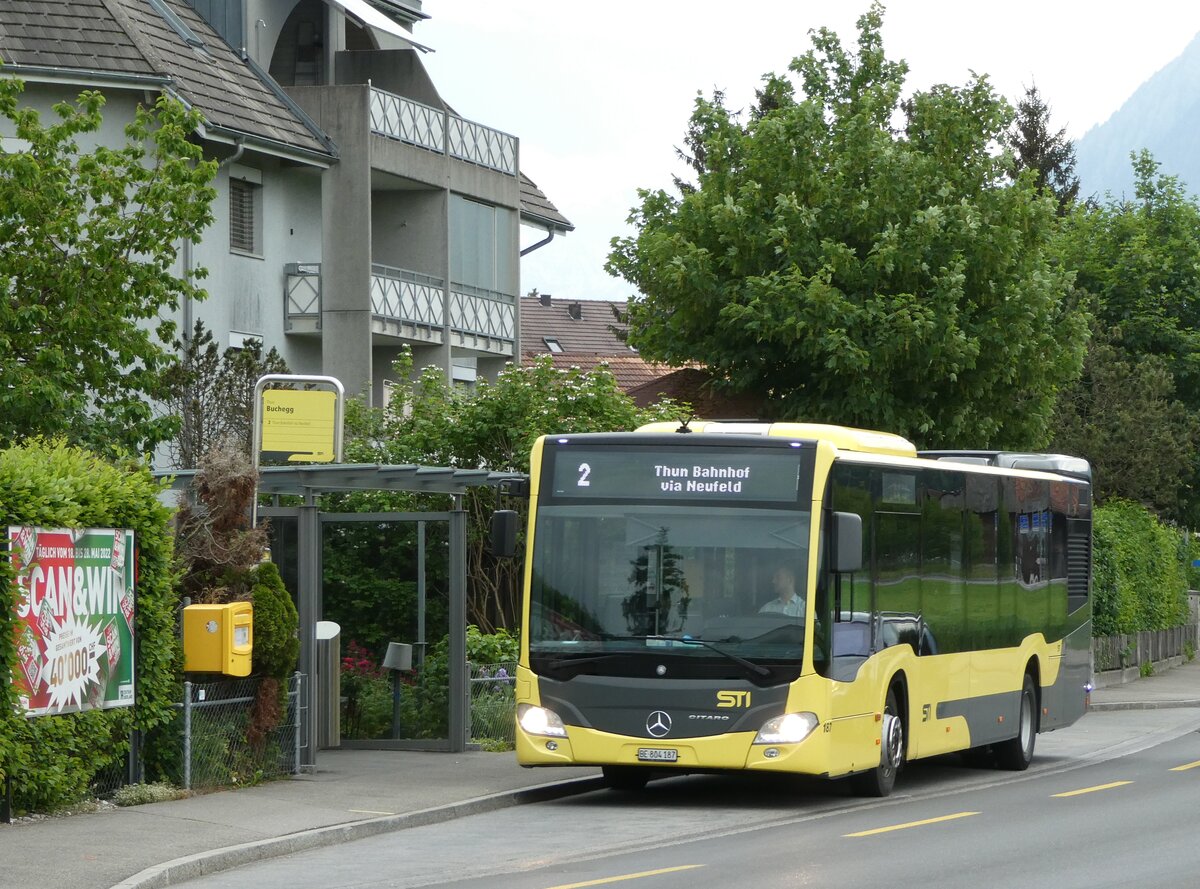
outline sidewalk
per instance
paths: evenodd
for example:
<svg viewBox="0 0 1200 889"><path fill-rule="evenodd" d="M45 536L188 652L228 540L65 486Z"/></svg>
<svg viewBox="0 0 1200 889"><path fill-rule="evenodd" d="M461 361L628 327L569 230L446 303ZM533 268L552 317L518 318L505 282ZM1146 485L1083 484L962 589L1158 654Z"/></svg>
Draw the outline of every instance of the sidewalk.
<svg viewBox="0 0 1200 889"><path fill-rule="evenodd" d="M1095 689L1091 695L1092 710L1149 709L1184 707L1200 707L1200 658L1155 674L1124 684Z"/></svg>
<svg viewBox="0 0 1200 889"><path fill-rule="evenodd" d="M71 886L77 889L154 889L268 857L601 787L598 769L529 770L518 767L512 754L474 752L461 754L327 749L318 753L316 773L253 787L214 793L176 801L0 826L5 889L42 889L47 886ZM1089 759L1129 750L1153 735L1172 736L1200 729L1200 661L1127 684L1093 691L1093 712L1076 726L1039 737L1038 751L1046 757ZM1115 712L1141 709L1163 711L1155 715Z"/></svg>

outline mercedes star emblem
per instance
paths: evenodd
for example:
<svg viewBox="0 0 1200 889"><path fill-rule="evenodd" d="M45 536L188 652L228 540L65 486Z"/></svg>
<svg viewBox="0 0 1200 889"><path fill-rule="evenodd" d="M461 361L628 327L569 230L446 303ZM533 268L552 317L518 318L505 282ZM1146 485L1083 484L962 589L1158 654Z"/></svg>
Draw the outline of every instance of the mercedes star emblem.
<svg viewBox="0 0 1200 889"><path fill-rule="evenodd" d="M649 735L656 738L661 738L666 736L671 730L672 720L669 714L663 711L660 710L652 712L647 718L646 723L646 728Z"/></svg>

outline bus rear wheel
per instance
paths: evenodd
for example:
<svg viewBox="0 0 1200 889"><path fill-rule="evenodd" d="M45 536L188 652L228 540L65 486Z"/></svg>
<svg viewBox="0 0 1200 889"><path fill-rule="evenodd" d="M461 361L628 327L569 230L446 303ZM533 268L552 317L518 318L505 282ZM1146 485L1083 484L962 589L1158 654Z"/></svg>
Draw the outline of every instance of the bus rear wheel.
<svg viewBox="0 0 1200 889"><path fill-rule="evenodd" d="M627 792L637 792L643 790L651 777L650 770L646 768L633 766L602 766L602 772L605 783L610 789Z"/></svg>
<svg viewBox="0 0 1200 889"><path fill-rule="evenodd" d="M1005 770L1022 771L1027 769L1033 758L1037 728L1037 697L1033 677L1027 672L1024 677L1019 706L1017 735L1013 738L993 745L997 767Z"/></svg>
<svg viewBox="0 0 1200 889"><path fill-rule="evenodd" d="M899 697L894 685L888 691L884 708L881 741L880 764L871 770L851 776L851 785L856 795L874 797L887 797L894 787L898 773L904 762L906 746L905 729L899 706Z"/></svg>

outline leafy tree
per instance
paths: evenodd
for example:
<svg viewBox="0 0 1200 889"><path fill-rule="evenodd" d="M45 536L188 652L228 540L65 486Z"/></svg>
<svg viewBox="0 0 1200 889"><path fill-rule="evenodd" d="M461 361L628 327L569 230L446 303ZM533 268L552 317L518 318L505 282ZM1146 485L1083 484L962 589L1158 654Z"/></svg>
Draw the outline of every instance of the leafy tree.
<svg viewBox="0 0 1200 889"><path fill-rule="evenodd" d="M1094 331L1080 380L1061 391L1051 449L1084 457L1092 464L1096 497L1101 501L1119 499L1141 503L1162 514L1178 518L1194 473L1197 449L1200 444L1200 419L1175 398L1174 381L1161 356L1128 354L1121 346L1119 331Z"/></svg>
<svg viewBox="0 0 1200 889"><path fill-rule="evenodd" d="M1160 355L1175 378L1177 395L1194 411L1200 411L1200 263L1200 205L1176 177L1159 173L1159 165L1147 151L1132 156L1135 178L1135 199L1128 200L1109 197L1100 204L1079 207L1065 221L1057 245L1063 266L1075 270L1077 286L1095 297L1095 316L1106 327L1119 327L1122 348L1135 355Z"/></svg>
<svg viewBox="0 0 1200 889"><path fill-rule="evenodd" d="M1065 127L1052 134L1050 124L1050 109L1045 103L1035 85L1026 89L1024 98L1017 104L1015 120L1009 135L1011 145L1014 151L1014 164L1011 174L1014 178L1028 169L1034 176L1037 187L1054 195L1058 202L1058 212L1062 216L1078 198L1080 182L1075 174L1076 158L1073 144L1066 136Z"/></svg>
<svg viewBox="0 0 1200 889"><path fill-rule="evenodd" d="M690 125L698 184L678 197L646 189L630 217L637 235L614 240L606 268L637 286L642 295L630 304L630 339L645 357L673 364L700 361L735 390L762 396L776 417L832 421L894 430L931 446L945 444L1035 446L1044 443L1057 389L1079 374L1087 331L1082 313L1063 301L1070 288L1070 272L1050 264L1046 246L1055 226L1055 207L1027 178L1008 181L1009 158L995 152L1013 118L1009 107L980 76L960 88L941 85L899 102L907 65L886 59L880 36L882 9L877 3L859 19L858 51L851 55L829 29L815 32L812 50L790 63L792 76L767 76L755 112L744 125L723 106L722 96L697 100Z"/></svg>
<svg viewBox="0 0 1200 889"><path fill-rule="evenodd" d="M221 351L202 322L197 321L190 336L173 344L181 359L165 372L161 405L164 413L179 420L178 429L166 445L174 467L193 468L215 447L230 442L246 455L251 453L254 387L262 375L288 373L288 365L273 346L264 356L261 341L251 340L241 350L231 347Z"/></svg>
<svg viewBox="0 0 1200 889"><path fill-rule="evenodd" d="M1096 322L1111 334L1108 350L1093 358L1085 387L1091 387L1091 414L1081 426L1070 422L1071 406L1066 406L1067 427L1082 451L1102 467L1115 457L1101 452L1110 447L1125 447L1147 456L1141 461L1132 454L1119 455L1128 471L1109 476L1109 482L1126 479L1117 489L1122 495L1151 505L1171 517L1194 525L1200 518L1200 443L1189 429L1200 415L1200 214L1200 205L1175 177L1159 173L1159 165L1147 151L1132 155L1136 195L1130 200L1107 196L1103 202L1078 205L1064 220L1056 245L1062 267L1074 270L1076 286L1091 295ZM1192 417L1188 422L1172 404L1180 402ZM1121 426L1132 422L1136 440ZM1150 459L1159 463L1157 473L1147 464ZM1104 366L1116 377L1105 377Z"/></svg>
<svg viewBox="0 0 1200 889"><path fill-rule="evenodd" d="M640 409L622 392L606 366L592 371L555 369L550 356L543 356L530 365L505 369L493 384L482 380L475 391L465 392L452 386L438 368L428 368L414 380L395 387L388 409L367 409L353 403L347 411L347 457L348 461L435 465L528 473L530 449L541 434L628 430L646 422L680 416L681 408L668 400L648 409ZM518 584L521 568L518 560L494 560L486 551L486 527L499 501L495 491L480 488L464 498L471 532L468 571L470 621L485 631L516 625L518 614ZM422 498L366 494L347 498L346 507L367 510L413 508ZM412 380L412 359L407 353L395 366L398 379ZM346 534L374 535L370 529L354 532L347 526ZM522 509L518 501L506 505ZM443 500L433 508L445 508Z"/></svg>
<svg viewBox="0 0 1200 889"><path fill-rule="evenodd" d="M183 299L204 296L193 281L173 274L180 243L197 239L210 221L216 163L203 161L200 147L188 139L200 123L199 114L164 96L152 108L140 107L125 131L126 145L81 150L78 139L98 132L104 98L96 91L83 91L76 102L54 105L57 121L43 125L36 110L20 106L21 81L0 78L0 111L27 149L0 153L0 443L39 434L55 435L110 451L123 448L144 454L169 437L175 420L154 416L149 397L158 391L161 372L171 364L172 323L163 317Z"/></svg>

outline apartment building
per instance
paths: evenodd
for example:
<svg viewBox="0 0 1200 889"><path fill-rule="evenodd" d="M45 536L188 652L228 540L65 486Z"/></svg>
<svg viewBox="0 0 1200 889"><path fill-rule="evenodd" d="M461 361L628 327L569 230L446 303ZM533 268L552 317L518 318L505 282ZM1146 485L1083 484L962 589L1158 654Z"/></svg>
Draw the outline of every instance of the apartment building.
<svg viewBox="0 0 1200 889"><path fill-rule="evenodd" d="M202 111L206 123L199 136L207 156L218 160L216 220L199 243L184 246L180 267L205 267L208 299L178 309L181 330L201 319L220 344L239 347L252 338L278 349L295 372L331 375L380 404L393 359L404 346L413 348L418 368L434 364L462 383L494 374L508 361L519 361L520 227L539 229L540 245L573 226L520 169L518 137L461 117L442 99L421 61L425 49L413 32L427 17L416 0L12 0L0 6L0 76L24 79L27 103L48 113L52 103L95 87L108 99L100 142L118 142L137 105L165 92Z"/></svg>

